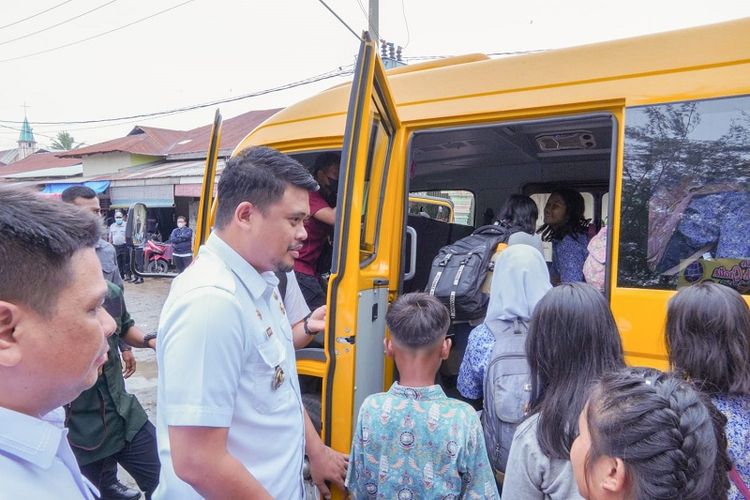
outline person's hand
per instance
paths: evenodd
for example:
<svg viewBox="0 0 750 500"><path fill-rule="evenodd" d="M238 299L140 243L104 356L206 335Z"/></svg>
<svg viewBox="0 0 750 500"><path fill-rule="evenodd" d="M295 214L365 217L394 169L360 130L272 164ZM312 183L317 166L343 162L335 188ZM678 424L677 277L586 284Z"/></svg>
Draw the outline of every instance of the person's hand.
<svg viewBox="0 0 750 500"><path fill-rule="evenodd" d="M309 318L307 323L309 331L317 333L324 331L325 327L326 311L326 305L322 305L313 311Z"/></svg>
<svg viewBox="0 0 750 500"><path fill-rule="evenodd" d="M136 361L133 353L131 350L121 351L121 355L123 363L123 378L127 378L131 376L136 370Z"/></svg>
<svg viewBox="0 0 750 500"><path fill-rule="evenodd" d="M345 483L349 459L348 455L336 451L322 444L313 455L308 454L311 478L323 497L327 499L331 496L326 481L330 481L342 491L345 491Z"/></svg>

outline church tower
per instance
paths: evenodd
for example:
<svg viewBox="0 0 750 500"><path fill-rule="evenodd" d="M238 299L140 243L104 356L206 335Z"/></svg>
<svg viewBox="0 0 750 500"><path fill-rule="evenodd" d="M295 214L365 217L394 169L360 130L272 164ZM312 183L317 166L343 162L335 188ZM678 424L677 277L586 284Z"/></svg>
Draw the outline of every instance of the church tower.
<svg viewBox="0 0 750 500"><path fill-rule="evenodd" d="M25 116L18 142L18 156L16 161L22 160L36 151L36 142L33 135L32 129L29 124L27 117Z"/></svg>

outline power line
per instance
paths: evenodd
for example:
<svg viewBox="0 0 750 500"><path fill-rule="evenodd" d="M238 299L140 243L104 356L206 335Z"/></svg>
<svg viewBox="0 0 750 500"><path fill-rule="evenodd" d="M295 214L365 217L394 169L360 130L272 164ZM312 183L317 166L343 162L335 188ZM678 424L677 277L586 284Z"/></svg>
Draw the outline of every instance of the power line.
<svg viewBox="0 0 750 500"><path fill-rule="evenodd" d="M0 42L0 46L16 41L30 37L35 35L52 29L60 26L89 14L109 5L119 0L111 0L104 4L98 6L92 9L70 18L55 24L28 34L17 37L6 41Z"/></svg>
<svg viewBox="0 0 750 500"><path fill-rule="evenodd" d="M0 63L8 62L27 58L55 51L95 39L131 26L150 19L195 1L196 0L186 0L186 1L137 20L113 29L82 39L59 46L20 56L4 59L0 59Z"/></svg>
<svg viewBox="0 0 750 500"><path fill-rule="evenodd" d="M0 127L20 132L23 132L23 130L19 128L1 124L0 123ZM56 138L51 136L41 133L38 132L34 134L37 135L51 139L55 139Z"/></svg>
<svg viewBox="0 0 750 500"><path fill-rule="evenodd" d="M8 24L0 26L0 30L20 23L38 16L57 8L72 1L73 0L67 0L60 3L41 11L24 18Z"/></svg>
<svg viewBox="0 0 750 500"><path fill-rule="evenodd" d="M121 122L127 120L140 119L152 117L160 117L194 110L217 105L246 99L293 88L353 73L353 69L341 69L331 71L301 80L254 92L233 97L225 98L179 108L157 112L132 115L112 118L90 120L68 121L53 122L49 121L33 121L34 125L50 125L59 126L83 124L93 124L115 122ZM0 123L20 124L24 122L9 120L4 120L0 119ZM117 123L118 126L123 123Z"/></svg>
<svg viewBox="0 0 750 500"><path fill-rule="evenodd" d="M407 18L405 11L405 1L401 0L403 18L404 20L407 33L407 41L403 48L404 50L409 46L410 42L410 33L409 26Z"/></svg>
<svg viewBox="0 0 750 500"><path fill-rule="evenodd" d="M319 2L325 6L344 26L358 39L356 40L361 40L361 37L339 16L332 8L328 6L324 0L319 0Z"/></svg>

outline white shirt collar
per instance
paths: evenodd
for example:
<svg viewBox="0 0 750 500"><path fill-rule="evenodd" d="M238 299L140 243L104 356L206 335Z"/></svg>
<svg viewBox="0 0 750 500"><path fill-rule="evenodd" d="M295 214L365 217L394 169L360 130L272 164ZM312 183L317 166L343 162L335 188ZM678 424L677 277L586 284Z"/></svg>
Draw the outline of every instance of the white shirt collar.
<svg viewBox="0 0 750 500"><path fill-rule="evenodd" d="M58 452L61 442L66 439L67 431L41 419L0 407L0 420L2 424L0 428L0 450L7 454L12 455L35 465L43 469L49 469Z"/></svg>
<svg viewBox="0 0 750 500"><path fill-rule="evenodd" d="M260 273L238 253L215 233L212 233L209 237L204 246L221 258L238 277L244 284L255 299L259 298L266 293L273 290L279 283L278 279L273 272L269 271Z"/></svg>

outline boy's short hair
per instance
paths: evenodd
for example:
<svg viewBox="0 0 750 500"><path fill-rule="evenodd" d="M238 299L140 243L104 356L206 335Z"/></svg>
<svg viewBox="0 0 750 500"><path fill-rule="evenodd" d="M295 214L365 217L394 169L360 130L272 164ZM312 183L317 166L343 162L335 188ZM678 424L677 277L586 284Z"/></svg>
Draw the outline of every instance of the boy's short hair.
<svg viewBox="0 0 750 500"><path fill-rule="evenodd" d="M78 185L74 186L71 186L67 188L62 192L61 197L63 202L68 203L73 203L77 198L92 199L96 197L96 192L92 189L84 185Z"/></svg>
<svg viewBox="0 0 750 500"><path fill-rule="evenodd" d="M450 325L450 318L447 308L438 299L426 293L416 292L406 294L397 298L390 307L386 317L386 321L391 333L392 338L399 344L414 349L431 346L443 338L446 334Z"/></svg>

